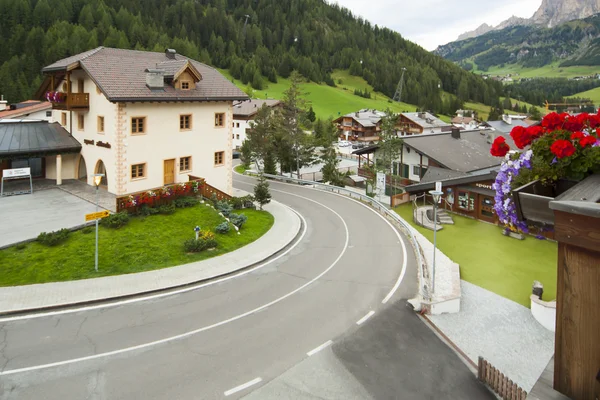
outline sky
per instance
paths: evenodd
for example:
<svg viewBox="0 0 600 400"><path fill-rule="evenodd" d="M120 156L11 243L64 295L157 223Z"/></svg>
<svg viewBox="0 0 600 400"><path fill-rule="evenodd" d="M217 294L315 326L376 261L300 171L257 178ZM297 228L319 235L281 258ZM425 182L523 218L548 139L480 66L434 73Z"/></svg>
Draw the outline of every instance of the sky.
<svg viewBox="0 0 600 400"><path fill-rule="evenodd" d="M514 15L519 17L530 18L541 5L542 0L393 0L329 0L351 10L355 16L360 16L374 24L392 29L398 32L405 38L417 43L428 50L434 50L437 46L456 40L460 34L475 29L483 23L494 26Z"/></svg>

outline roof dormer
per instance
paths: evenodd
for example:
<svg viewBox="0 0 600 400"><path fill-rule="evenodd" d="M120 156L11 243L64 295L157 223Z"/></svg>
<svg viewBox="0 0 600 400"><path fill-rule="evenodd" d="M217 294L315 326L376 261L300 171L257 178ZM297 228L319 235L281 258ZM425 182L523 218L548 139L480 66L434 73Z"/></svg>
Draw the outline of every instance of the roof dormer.
<svg viewBox="0 0 600 400"><path fill-rule="evenodd" d="M202 77L200 73L192 63L192 62L186 59L180 60L173 59L156 64L156 68L165 71L165 81L171 83L176 89L183 90L192 90L196 88L196 83L200 81Z"/></svg>

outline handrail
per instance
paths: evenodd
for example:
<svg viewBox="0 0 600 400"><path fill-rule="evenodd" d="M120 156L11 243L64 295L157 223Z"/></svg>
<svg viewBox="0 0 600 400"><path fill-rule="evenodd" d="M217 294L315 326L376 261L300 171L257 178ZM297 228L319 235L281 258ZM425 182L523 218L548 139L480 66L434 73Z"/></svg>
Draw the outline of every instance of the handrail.
<svg viewBox="0 0 600 400"><path fill-rule="evenodd" d="M377 200L357 192L340 187L314 181L311 181L278 175L266 174L262 174L267 178L306 185L311 185L328 191L335 192L339 194L343 194L351 198L357 197L361 202L369 204L373 208L380 213L397 224L400 228L410 239L411 244L415 252L419 268L424 279L426 279L425 274L427 270L427 266L424 261L423 251L412 231L413 228L409 225L397 214L391 211L383 204Z"/></svg>

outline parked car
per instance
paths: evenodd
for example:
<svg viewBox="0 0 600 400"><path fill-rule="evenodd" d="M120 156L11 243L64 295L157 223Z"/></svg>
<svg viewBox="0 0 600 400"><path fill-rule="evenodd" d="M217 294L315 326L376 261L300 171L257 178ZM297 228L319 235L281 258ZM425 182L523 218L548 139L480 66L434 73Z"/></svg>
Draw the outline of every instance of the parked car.
<svg viewBox="0 0 600 400"><path fill-rule="evenodd" d="M338 142L338 147L347 147L351 146L351 142L343 140Z"/></svg>
<svg viewBox="0 0 600 400"><path fill-rule="evenodd" d="M352 145L352 149L361 149L367 146L363 143L355 143L353 144Z"/></svg>

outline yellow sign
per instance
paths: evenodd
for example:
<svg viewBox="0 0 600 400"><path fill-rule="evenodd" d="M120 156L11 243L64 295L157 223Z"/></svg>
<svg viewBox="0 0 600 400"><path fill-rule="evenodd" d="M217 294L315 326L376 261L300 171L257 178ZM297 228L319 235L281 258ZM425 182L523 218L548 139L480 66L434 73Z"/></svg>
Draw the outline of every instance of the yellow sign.
<svg viewBox="0 0 600 400"><path fill-rule="evenodd" d="M101 219L109 216L110 214L110 212L106 210L102 211L88 214L85 215L85 221L92 221L97 219Z"/></svg>

